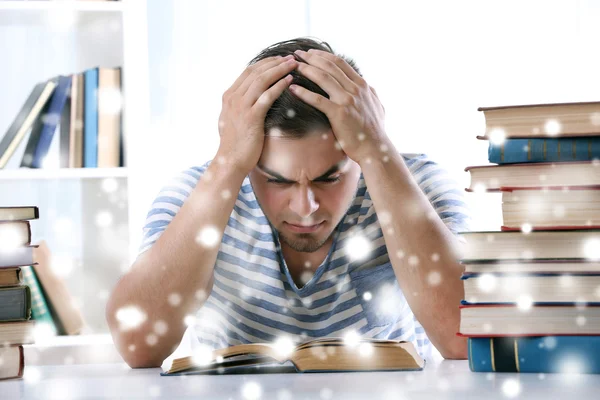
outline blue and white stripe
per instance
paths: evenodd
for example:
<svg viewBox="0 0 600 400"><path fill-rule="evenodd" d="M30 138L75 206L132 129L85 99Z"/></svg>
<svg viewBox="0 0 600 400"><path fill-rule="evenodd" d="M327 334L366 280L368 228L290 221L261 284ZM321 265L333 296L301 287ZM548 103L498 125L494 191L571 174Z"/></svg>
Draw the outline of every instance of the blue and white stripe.
<svg viewBox="0 0 600 400"><path fill-rule="evenodd" d="M342 336L351 330L364 337L412 341L422 356L427 357L431 354L431 344L422 326L416 319L402 293L391 265L380 226L364 178L361 174L354 203L335 232L336 238L329 254L309 283L299 289L294 283L279 251L279 240L258 204L248 178L244 180L223 235L214 269L214 283L212 291L204 305L197 312L195 324L187 329L200 343L216 348L245 343L272 341L283 336L299 341L326 336ZM461 191L444 169L424 155L404 155L403 157L413 176L445 224L454 233L468 230L469 213ZM140 254L150 248L166 228L196 185L210 162L184 171L160 191L151 208L144 227ZM373 249L369 259L351 262L344 250L345 243L356 231L369 238ZM363 295L367 292L371 294L370 298Z"/></svg>

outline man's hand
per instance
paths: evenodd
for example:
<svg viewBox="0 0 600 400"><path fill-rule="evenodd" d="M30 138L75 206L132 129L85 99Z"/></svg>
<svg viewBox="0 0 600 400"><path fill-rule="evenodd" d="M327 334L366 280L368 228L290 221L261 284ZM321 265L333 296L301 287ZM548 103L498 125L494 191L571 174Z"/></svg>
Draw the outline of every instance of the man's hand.
<svg viewBox="0 0 600 400"><path fill-rule="evenodd" d="M226 159L223 161L240 169L245 173L249 173L259 160L263 148L264 138L264 124L266 115L275 100L279 97L292 81L292 76L288 74L299 64L291 55L284 57L270 57L262 60L246 68L245 70L224 94L222 100L222 109L219 119L219 126L220 144L218 153Z"/></svg>
<svg viewBox="0 0 600 400"><path fill-rule="evenodd" d="M298 63L297 71L318 85L329 95L329 99L297 85L291 85L290 90L303 101L321 111L328 117L334 134L342 150L352 159L359 164L387 150L387 139L384 128L384 109L377 96L374 89L343 59L333 54L318 50L311 49L307 52L299 50L295 53L308 63Z"/></svg>

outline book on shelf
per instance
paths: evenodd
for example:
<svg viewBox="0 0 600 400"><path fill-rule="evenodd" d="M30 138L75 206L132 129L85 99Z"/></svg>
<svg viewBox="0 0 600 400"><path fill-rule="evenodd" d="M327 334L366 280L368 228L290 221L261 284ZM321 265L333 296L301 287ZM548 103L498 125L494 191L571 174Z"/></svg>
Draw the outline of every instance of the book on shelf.
<svg viewBox="0 0 600 400"><path fill-rule="evenodd" d="M35 149L31 166L34 168L41 168L50 148L51 143L55 135L56 130L60 123L60 117L66 101L71 82L70 76L59 76L57 82L57 86L55 89L51 99L47 114L43 118L43 126L41 131L39 140Z"/></svg>
<svg viewBox="0 0 600 400"><path fill-rule="evenodd" d="M486 126L485 135L479 138L488 138L494 135L494 131L501 130L503 136L507 138L567 137L577 137L600 136L600 102L580 102L576 103L562 103L517 105L494 107L481 107L477 110L484 112Z"/></svg>
<svg viewBox="0 0 600 400"><path fill-rule="evenodd" d="M503 221L502 230L521 230L523 225L527 224L534 230L571 229L600 229L600 186L581 186L579 187L537 187L527 188L501 187L502 197L502 215Z"/></svg>
<svg viewBox="0 0 600 400"><path fill-rule="evenodd" d="M501 164L522 163L549 162L590 161L596 159L600 159L600 136L576 138L512 139L506 139L496 143L490 140L488 148L488 162L493 163Z"/></svg>
<svg viewBox="0 0 600 400"><path fill-rule="evenodd" d="M36 119L39 118L41 112L45 105L50 99L56 85L55 81L49 80L49 81L36 84L19 112L0 141L0 169L5 167L19 145L24 138Z"/></svg>
<svg viewBox="0 0 600 400"><path fill-rule="evenodd" d="M0 143L0 168L3 168L14 155L16 148L29 132L29 137L20 161L20 168L42 168L44 163L49 163L48 168L98 168L116 168L124 165L122 127L121 68L95 67L82 72L70 75L53 77L46 82L38 84Z"/></svg>
<svg viewBox="0 0 600 400"><path fill-rule="evenodd" d="M31 318L39 325L43 324L47 326L45 332L53 336L59 333L56 322L54 320L49 307L49 301L47 300L36 275L33 266L23 266L22 268L23 283L29 287L31 299Z"/></svg>
<svg viewBox="0 0 600 400"><path fill-rule="evenodd" d="M24 353L22 345L16 345L14 346L0 346L0 360L3 360L0 364L0 380L19 378L23 378L24 369L25 365L24 360Z"/></svg>
<svg viewBox="0 0 600 400"><path fill-rule="evenodd" d="M533 373L600 373L600 336L577 336L501 337L468 338L467 342L469 363L470 369L475 372L510 372Z"/></svg>
<svg viewBox="0 0 600 400"><path fill-rule="evenodd" d="M97 159L97 167L104 168L118 167L120 162L120 143L121 121L121 97L120 93L121 81L121 68L99 68L98 73L98 108L97 106L98 118Z"/></svg>
<svg viewBox="0 0 600 400"><path fill-rule="evenodd" d="M161 375L215 374L275 372L321 372L422 370L426 362L419 356L412 342L369 339L361 339L358 343L348 344L341 338L322 338L303 343L282 352L277 345L265 343L242 344L212 351L211 359L204 363L199 362L192 356L175 359L169 369L163 371Z"/></svg>
<svg viewBox="0 0 600 400"><path fill-rule="evenodd" d="M84 106L84 78L82 73L72 75L72 79L70 97L70 105L68 111L70 113L68 123L68 141L65 139L61 141L61 149L68 148L68 159L65 160L65 156L66 150L61 151L61 167L78 168L83 168L83 148ZM66 115L63 119L66 126ZM64 132L63 137L66 136L66 128Z"/></svg>
<svg viewBox="0 0 600 400"><path fill-rule="evenodd" d="M75 335L80 334L85 325L83 317L79 309L74 306L73 300L64 282L53 270L51 252L45 241L40 241L38 245L34 250L33 255L34 260L33 269L41 287L43 296L46 300L57 331L59 335Z"/></svg>

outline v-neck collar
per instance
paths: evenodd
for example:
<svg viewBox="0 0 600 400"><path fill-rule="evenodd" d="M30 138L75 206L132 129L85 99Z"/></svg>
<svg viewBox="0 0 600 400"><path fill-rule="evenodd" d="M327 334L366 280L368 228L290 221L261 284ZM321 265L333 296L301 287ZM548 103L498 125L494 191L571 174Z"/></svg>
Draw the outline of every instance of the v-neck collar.
<svg viewBox="0 0 600 400"><path fill-rule="evenodd" d="M302 297L310 294L311 290L328 268L330 258L337 244L337 240L344 222L345 218L343 218L335 229L333 240L327 255L323 261L316 270L315 273L309 281L299 289L292 277L282 252L280 239L277 231L269 222L273 235L274 240L276 247L276 251L278 255L280 265L283 272L287 279L289 285L296 294Z"/></svg>

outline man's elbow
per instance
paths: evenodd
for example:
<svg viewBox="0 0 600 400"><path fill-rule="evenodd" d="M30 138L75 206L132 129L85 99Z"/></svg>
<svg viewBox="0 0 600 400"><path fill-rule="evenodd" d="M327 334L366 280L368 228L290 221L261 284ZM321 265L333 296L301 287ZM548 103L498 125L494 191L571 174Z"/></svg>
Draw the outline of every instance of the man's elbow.
<svg viewBox="0 0 600 400"><path fill-rule="evenodd" d="M444 346L438 349L440 353L444 359L448 359L463 360L468 358L467 342L466 338L458 337L452 341Z"/></svg>

